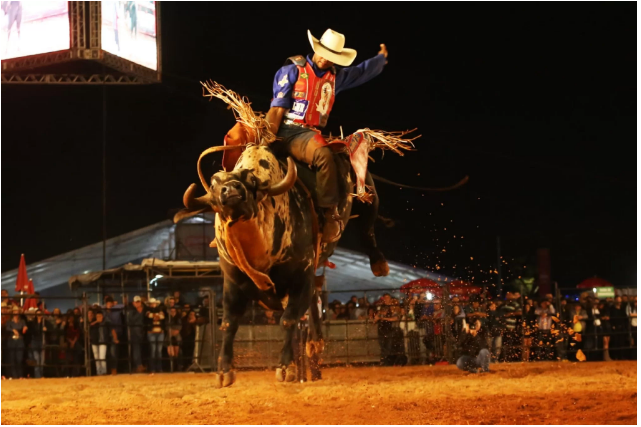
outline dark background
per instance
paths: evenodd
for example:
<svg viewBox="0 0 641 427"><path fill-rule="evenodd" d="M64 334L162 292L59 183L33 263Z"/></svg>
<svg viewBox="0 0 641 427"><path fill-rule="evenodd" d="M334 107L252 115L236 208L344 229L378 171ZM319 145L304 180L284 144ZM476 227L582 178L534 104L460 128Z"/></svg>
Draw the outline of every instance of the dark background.
<svg viewBox="0 0 641 427"><path fill-rule="evenodd" d="M448 186L468 174L471 180L464 188L447 193L423 193L379 183L382 215L395 220L394 228L378 227L379 243L391 259L480 282L497 280L486 273L496 267L496 236L500 235L504 260L533 258L538 247L549 247L552 258L552 280L569 287L595 274L623 287L636 287L636 3L470 3L424 4L380 3L338 4L325 2L273 4L162 3L162 85L107 88L108 236L112 237L166 219L172 209L180 207L183 192L190 183L197 182L196 161L202 149L219 144L235 120L222 102L202 99L199 82L210 78L250 98L256 110L268 110L273 75L288 56L312 52L305 32L309 28L318 39L328 27L346 34L346 46L359 50L355 64L377 54L381 42L389 48L389 63L382 74L367 84L339 94L326 131L350 133L362 127L391 130L419 127L418 151L399 155L375 153L371 171L397 182L421 186ZM101 87L2 85L2 271L17 268L21 252L30 263L101 241ZM357 249L354 236L347 232L343 244Z"/></svg>

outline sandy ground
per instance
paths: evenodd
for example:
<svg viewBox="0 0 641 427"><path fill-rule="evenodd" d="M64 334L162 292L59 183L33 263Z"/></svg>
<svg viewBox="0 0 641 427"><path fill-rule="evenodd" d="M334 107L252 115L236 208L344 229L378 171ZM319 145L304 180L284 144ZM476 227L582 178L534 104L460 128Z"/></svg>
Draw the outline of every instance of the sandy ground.
<svg viewBox="0 0 641 427"><path fill-rule="evenodd" d="M236 384L226 389L214 389L212 374L122 375L96 378L1 381L2 424L621 424L637 424L637 362L583 363L564 363L543 362L527 364L492 364L493 374L464 374L453 366L390 368L335 368L323 370L324 380L312 383L276 383L272 371L239 372Z"/></svg>

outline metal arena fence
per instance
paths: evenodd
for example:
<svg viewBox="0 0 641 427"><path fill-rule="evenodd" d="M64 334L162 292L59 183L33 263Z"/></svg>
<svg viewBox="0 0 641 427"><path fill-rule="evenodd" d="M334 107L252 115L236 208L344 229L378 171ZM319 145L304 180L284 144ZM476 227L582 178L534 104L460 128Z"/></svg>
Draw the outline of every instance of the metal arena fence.
<svg viewBox="0 0 641 427"><path fill-rule="evenodd" d="M111 373L210 371L216 369L215 362L221 346L220 314L215 293L209 289L200 292L212 304L193 308L183 316L178 306L174 317L170 307L164 307L162 318L157 314L162 310L137 309L134 303L107 309L89 303L98 296L85 293L80 298L40 297L50 308L63 300L76 306L70 313L43 312L40 318L35 312L17 313L17 319L3 307L2 364L3 376L19 377L23 376L40 377L88 376ZM323 365L367 364L408 365L455 363L463 351L461 337L474 322L470 302L442 298L440 308L429 301L421 301L412 306L408 304L376 304L385 290L344 292L371 303L356 307L358 303L335 306L328 303L334 295L325 295L322 329L326 346L321 358ZM485 338L495 360L500 362L575 359L579 349L591 360L604 360L604 345L609 344L609 356L621 359L636 359L636 319L627 314L624 318L603 318L582 308L576 316L559 313L551 329L541 329L531 315L523 314L512 329L491 330L489 317L478 317L488 331ZM279 323L279 315L252 303L241 320L234 344L234 365L241 370L278 367L284 332ZM303 353L305 322L298 324L298 353ZM95 320L100 311L110 326L102 328ZM456 306L469 315L464 317L453 315ZM582 323L580 333L573 325L577 320ZM163 302L165 295L160 293L156 296ZM556 308L562 306L557 297ZM7 297L16 300L24 296Z"/></svg>

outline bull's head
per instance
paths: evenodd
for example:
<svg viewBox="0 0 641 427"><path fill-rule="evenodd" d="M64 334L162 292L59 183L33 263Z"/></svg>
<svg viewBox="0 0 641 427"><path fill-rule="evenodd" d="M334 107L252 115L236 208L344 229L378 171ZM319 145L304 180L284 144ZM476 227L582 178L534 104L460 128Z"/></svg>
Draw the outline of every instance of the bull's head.
<svg viewBox="0 0 641 427"><path fill-rule="evenodd" d="M212 176L206 195L199 197L195 197L196 184L192 184L184 194L183 201L185 208L174 217L174 222L202 213L213 211L219 213L223 218L234 220L242 219L249 220L255 217L258 210L258 204L264 201L267 196L276 196L286 192L293 187L297 178L297 170L293 160L288 157L288 171L284 178L276 182L271 182L267 180L262 180L255 174L253 169L244 168L240 167L230 172L221 171Z"/></svg>

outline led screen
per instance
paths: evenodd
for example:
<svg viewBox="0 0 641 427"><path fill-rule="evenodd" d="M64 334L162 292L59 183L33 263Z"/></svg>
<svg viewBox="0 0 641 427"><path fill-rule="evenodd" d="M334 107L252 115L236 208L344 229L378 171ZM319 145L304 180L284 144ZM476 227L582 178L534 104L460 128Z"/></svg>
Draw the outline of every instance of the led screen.
<svg viewBox="0 0 641 427"><path fill-rule="evenodd" d="M157 70L156 18L155 1L102 1L102 49L113 54L151 69Z"/></svg>
<svg viewBox="0 0 641 427"><path fill-rule="evenodd" d="M0 4L2 13L0 49L0 59L7 59L68 49L70 48L70 37L68 7L68 1L2 1Z"/></svg>

